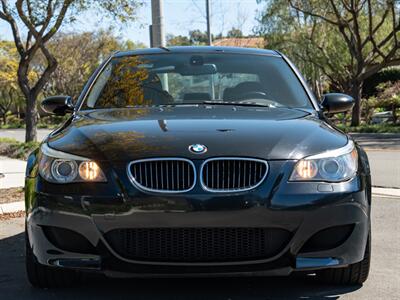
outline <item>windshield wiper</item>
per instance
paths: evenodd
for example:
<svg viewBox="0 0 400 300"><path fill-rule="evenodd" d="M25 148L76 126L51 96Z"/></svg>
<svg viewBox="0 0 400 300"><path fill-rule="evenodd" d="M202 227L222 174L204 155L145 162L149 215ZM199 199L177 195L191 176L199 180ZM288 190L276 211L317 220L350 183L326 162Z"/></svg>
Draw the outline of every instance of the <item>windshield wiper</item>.
<svg viewBox="0 0 400 300"><path fill-rule="evenodd" d="M243 102L227 101L203 101L202 104L219 105L229 105L240 106L244 106L263 107L271 107L270 105L264 104L255 103L247 102Z"/></svg>

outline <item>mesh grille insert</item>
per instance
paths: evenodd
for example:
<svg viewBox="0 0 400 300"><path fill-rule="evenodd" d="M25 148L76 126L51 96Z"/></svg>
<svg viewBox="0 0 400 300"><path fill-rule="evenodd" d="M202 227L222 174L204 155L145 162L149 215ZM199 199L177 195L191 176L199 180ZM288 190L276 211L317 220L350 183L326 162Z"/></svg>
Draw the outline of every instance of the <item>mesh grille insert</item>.
<svg viewBox="0 0 400 300"><path fill-rule="evenodd" d="M289 241L291 233L283 229L269 228L232 228L153 228L119 229L113 230L105 234L105 238L114 250L123 257L130 259L145 261L184 262L217 262L240 261L268 258L279 253Z"/></svg>

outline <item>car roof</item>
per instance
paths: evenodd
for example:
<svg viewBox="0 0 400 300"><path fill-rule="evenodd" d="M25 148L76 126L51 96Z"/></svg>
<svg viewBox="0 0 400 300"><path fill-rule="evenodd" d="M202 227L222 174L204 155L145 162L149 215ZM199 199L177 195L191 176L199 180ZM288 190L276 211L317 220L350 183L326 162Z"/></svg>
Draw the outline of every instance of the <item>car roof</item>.
<svg viewBox="0 0 400 300"><path fill-rule="evenodd" d="M241 54L260 55L275 56L282 57L277 51L264 49L254 48L233 47L217 46L174 46L172 47L147 48L125 51L119 51L114 54L115 57L121 57L135 55L161 54L170 53L220 53Z"/></svg>

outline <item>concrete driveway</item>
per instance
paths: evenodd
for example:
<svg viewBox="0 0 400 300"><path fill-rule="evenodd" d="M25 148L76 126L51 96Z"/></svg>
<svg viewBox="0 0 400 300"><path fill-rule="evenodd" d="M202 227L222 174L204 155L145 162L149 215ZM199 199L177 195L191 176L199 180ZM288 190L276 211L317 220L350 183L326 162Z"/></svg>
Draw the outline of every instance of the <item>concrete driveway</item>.
<svg viewBox="0 0 400 300"><path fill-rule="evenodd" d="M36 299L40 300L53 299L108 299L237 299L357 299L369 300L386 299L400 299L400 267L398 263L400 259L400 219L398 215L400 211L400 199L382 198L373 197L373 214L372 265L370 277L364 286L356 286L344 287L318 284L313 278L302 279L294 277L286 278L243 278L221 279L161 279L131 280L112 280L100 278L88 278L84 284L69 289L51 290L38 290L31 287L26 280L24 266L24 238L23 233L24 227L23 218L2 221L0 228L0 299L4 300L13 299Z"/></svg>

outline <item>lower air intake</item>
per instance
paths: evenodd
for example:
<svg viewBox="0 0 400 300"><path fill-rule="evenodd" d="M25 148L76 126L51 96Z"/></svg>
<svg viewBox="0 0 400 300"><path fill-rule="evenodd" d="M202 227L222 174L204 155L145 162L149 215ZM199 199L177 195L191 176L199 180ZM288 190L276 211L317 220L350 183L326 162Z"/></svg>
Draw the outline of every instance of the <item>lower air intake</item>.
<svg viewBox="0 0 400 300"><path fill-rule="evenodd" d="M260 259L264 259L278 254L287 244L292 234L284 229L264 228L139 228L137 229L119 229L113 230L105 234L105 238L113 249L120 255L125 258L143 261L176 262L222 262L243 261Z"/></svg>

